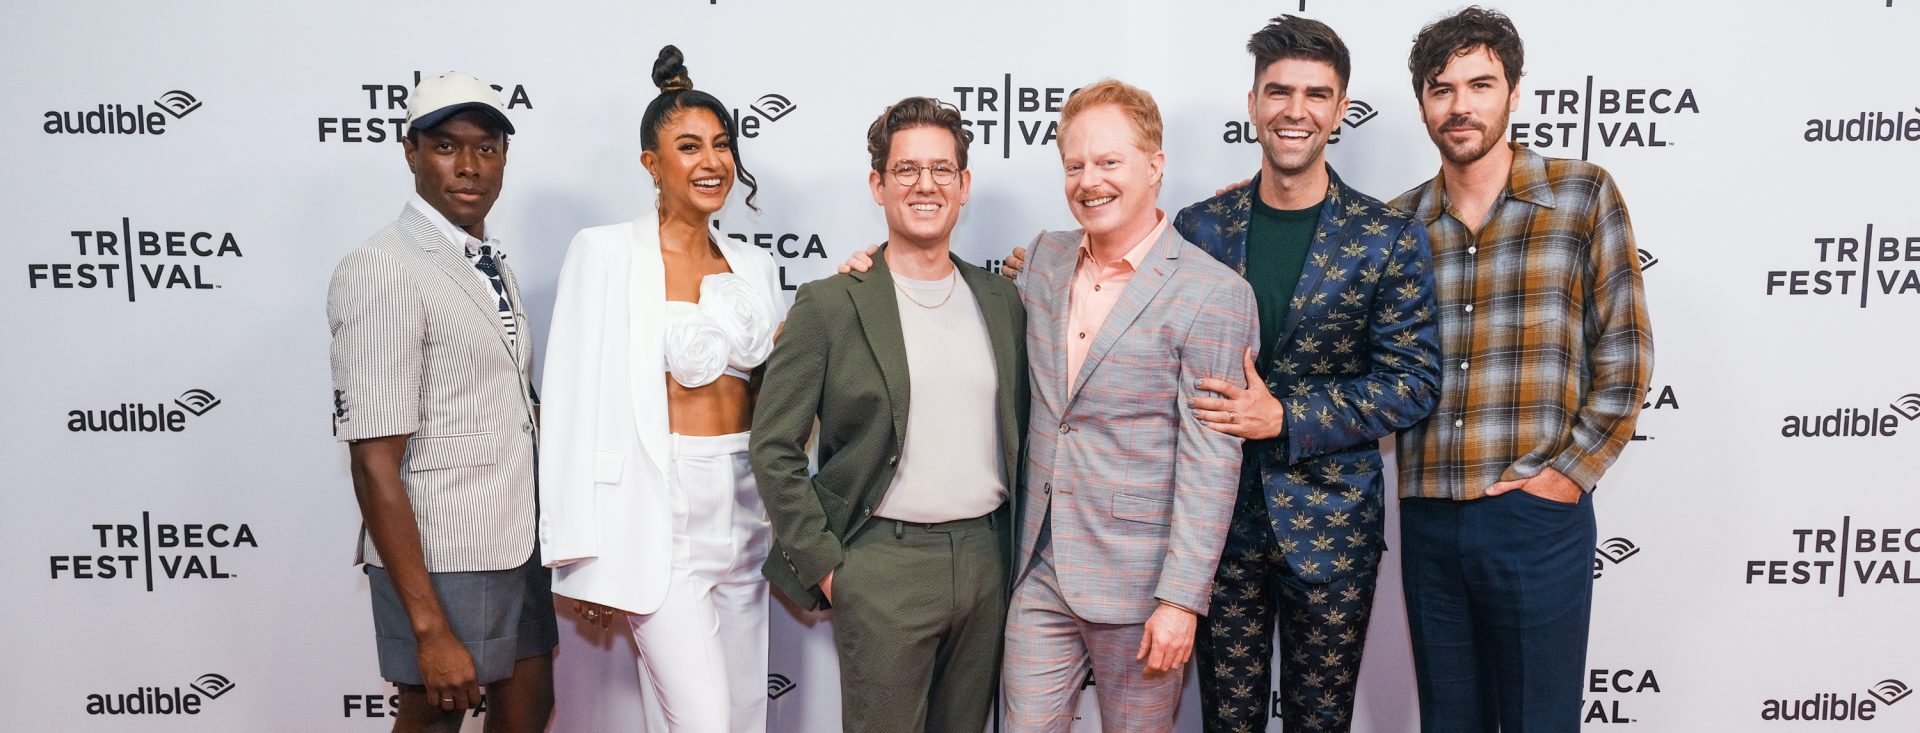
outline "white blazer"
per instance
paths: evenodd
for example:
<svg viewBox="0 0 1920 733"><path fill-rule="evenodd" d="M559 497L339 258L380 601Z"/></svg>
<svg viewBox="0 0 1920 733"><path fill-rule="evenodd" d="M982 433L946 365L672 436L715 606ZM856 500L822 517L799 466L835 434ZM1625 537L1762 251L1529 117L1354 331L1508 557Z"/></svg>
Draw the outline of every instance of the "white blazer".
<svg viewBox="0 0 1920 733"><path fill-rule="evenodd" d="M662 605L671 577L672 518L667 491L669 429L666 390L667 367L662 351L665 277L659 242L657 214L651 211L633 222L583 229L572 239L559 278L542 375L538 538L544 565L554 568L553 592L635 613L652 613ZM716 241L731 270L753 284L763 283L775 321L784 311L777 270L769 253L723 236Z"/></svg>

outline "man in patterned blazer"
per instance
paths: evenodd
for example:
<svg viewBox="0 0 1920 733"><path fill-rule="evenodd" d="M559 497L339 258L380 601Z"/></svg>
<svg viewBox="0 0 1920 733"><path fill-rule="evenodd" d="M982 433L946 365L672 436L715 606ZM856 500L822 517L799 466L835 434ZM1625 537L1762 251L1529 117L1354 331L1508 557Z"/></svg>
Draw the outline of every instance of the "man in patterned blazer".
<svg viewBox="0 0 1920 733"><path fill-rule="evenodd" d="M1172 231L1169 219L1155 206L1164 167L1159 110L1147 92L1109 79L1077 91L1062 110L1059 141L1068 206L1083 230L1044 233L1031 244L1031 262L1018 284L1028 315L1027 339L1031 378L1026 495L1006 637L1004 683L1009 731L1066 731L1073 725L1074 697L1090 667L1095 673L1102 725L1108 731L1170 731L1198 618L1209 612L1209 591L1230 515L1241 455L1239 438L1205 428L1186 407L1202 377L1243 383L1241 352L1256 336L1253 294L1245 281Z"/></svg>
<svg viewBox="0 0 1920 733"><path fill-rule="evenodd" d="M530 380L532 341L515 280L485 219L501 188L511 124L496 91L469 75L450 73L423 80L410 98L408 132L403 144L416 192L397 220L343 259L333 274L327 300L337 440L349 441L353 484L364 522L360 551L369 577L380 671L401 690L395 731L458 731L466 709L479 706L485 686L488 731L544 730L552 708L551 653L558 640L548 576L535 547L535 403Z"/></svg>
<svg viewBox="0 0 1920 733"><path fill-rule="evenodd" d="M1349 52L1333 29L1317 21L1283 15L1253 35L1247 45L1256 62L1247 106L1263 153L1260 172L1248 187L1240 187L1180 211L1174 228L1252 283L1262 324L1257 352L1246 356L1251 386L1208 379L1200 387L1221 396L1196 399L1199 416L1217 430L1246 439L1236 509L1197 644L1204 716L1208 732L1265 731L1273 636L1277 625L1284 656L1279 662L1281 715L1289 731L1348 731L1383 540L1384 491L1377 439L1424 419L1438 399L1440 357L1428 239L1422 224L1343 183L1325 162L1324 147L1348 107Z"/></svg>

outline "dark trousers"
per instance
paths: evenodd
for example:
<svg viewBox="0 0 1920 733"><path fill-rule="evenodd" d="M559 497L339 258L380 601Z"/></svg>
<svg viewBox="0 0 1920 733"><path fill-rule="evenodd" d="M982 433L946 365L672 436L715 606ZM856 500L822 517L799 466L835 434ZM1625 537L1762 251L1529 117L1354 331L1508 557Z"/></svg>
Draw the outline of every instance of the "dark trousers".
<svg viewBox="0 0 1920 733"><path fill-rule="evenodd" d="M953 731L979 733L987 725L999 672L1003 629L1008 605L1005 543L998 517L990 516L931 525L873 518L851 542L833 579L834 632L841 668L843 730L900 733L911 731Z"/></svg>
<svg viewBox="0 0 1920 733"><path fill-rule="evenodd" d="M1279 662L1281 715L1286 731L1346 731L1351 729L1354 698L1377 574L1374 570L1324 583L1307 583L1298 578L1275 540L1262 492L1257 485L1241 492L1212 590L1209 615L1200 619L1196 645L1204 729L1209 733L1255 733L1267 730L1271 702L1269 660L1273 659L1273 638L1277 626L1283 657Z"/></svg>
<svg viewBox="0 0 1920 733"><path fill-rule="evenodd" d="M1425 733L1577 733L1588 638L1596 531L1591 494L1584 494L1577 504L1560 503L1515 490L1498 496L1468 501L1414 498L1401 501L1401 542L1404 586L1420 702L1422 729Z"/></svg>

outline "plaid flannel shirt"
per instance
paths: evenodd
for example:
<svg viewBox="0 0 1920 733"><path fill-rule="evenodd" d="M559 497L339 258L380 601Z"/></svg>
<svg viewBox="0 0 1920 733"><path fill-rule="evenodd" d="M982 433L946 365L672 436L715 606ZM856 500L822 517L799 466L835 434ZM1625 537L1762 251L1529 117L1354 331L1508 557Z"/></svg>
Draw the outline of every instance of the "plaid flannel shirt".
<svg viewBox="0 0 1920 733"><path fill-rule="evenodd" d="M1546 158L1515 144L1510 178L1480 232L1472 234L1450 207L1441 175L1399 197L1392 204L1426 223L1431 239L1438 299L1443 363L1441 400L1432 415L1399 436L1400 496L1459 499L1479 499L1493 482L1530 478L1550 466L1589 491L1631 438L1651 372L1653 342L1629 214L1612 179L1601 167L1582 161Z"/></svg>

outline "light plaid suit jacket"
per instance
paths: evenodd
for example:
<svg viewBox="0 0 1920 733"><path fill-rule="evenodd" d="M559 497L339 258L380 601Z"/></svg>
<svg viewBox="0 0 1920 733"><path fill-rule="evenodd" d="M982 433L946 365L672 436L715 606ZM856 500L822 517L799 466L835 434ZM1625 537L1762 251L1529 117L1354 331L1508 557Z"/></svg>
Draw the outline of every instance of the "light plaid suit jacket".
<svg viewBox="0 0 1920 733"><path fill-rule="evenodd" d="M1188 407L1200 378L1216 377L1244 384L1242 351L1258 343L1255 297L1246 281L1169 228L1151 248L1097 334L1076 381L1066 373L1069 294L1083 231L1044 232L1028 247L1030 263L1018 280L1027 314L1031 388L1026 490L1016 584L1030 568L1038 534L1049 513L1053 563L1067 604L1084 621L1115 624L1142 624L1162 600L1204 615L1234 503L1242 454L1240 440L1203 427Z"/></svg>

